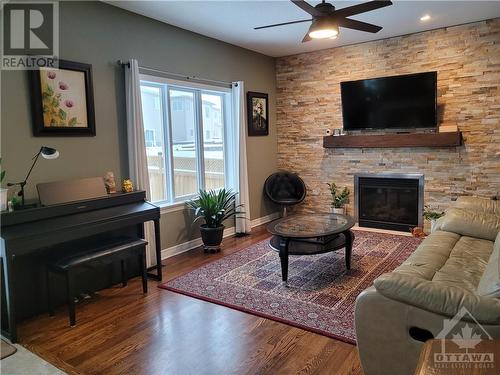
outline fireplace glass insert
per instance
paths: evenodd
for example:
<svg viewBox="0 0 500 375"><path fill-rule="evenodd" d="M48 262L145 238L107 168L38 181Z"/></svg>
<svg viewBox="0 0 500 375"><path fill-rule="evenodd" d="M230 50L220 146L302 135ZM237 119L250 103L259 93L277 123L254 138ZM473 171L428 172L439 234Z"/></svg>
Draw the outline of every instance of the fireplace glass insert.
<svg viewBox="0 0 500 375"><path fill-rule="evenodd" d="M423 202L423 176L410 174L398 177L394 175L387 176L375 175L370 176L366 175L355 175L355 190L358 224L362 227L369 227L402 231L409 232L413 227L422 226Z"/></svg>

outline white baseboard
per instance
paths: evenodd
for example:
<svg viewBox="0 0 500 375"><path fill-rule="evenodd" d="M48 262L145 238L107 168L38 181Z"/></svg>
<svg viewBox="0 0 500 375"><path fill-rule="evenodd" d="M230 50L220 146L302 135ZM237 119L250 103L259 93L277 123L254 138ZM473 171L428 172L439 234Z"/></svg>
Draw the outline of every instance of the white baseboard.
<svg viewBox="0 0 500 375"><path fill-rule="evenodd" d="M265 224L278 218L279 218L279 213L277 212L252 220L251 221L251 226L252 228L260 225Z"/></svg>
<svg viewBox="0 0 500 375"><path fill-rule="evenodd" d="M162 250L161 253L161 258L162 260L179 254L193 249L201 246L202 242L201 237L193 240L182 243ZM273 213L266 216L255 219L251 221L251 226L252 228L269 222L278 218L280 213ZM224 230L223 238L229 237L235 234L235 228L231 227Z"/></svg>

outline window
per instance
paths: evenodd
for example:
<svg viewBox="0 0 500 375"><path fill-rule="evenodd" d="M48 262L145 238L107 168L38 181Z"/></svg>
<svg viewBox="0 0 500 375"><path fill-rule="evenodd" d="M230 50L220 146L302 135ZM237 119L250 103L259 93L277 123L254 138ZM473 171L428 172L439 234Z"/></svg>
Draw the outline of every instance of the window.
<svg viewBox="0 0 500 375"><path fill-rule="evenodd" d="M145 143L146 147L152 147L156 146L155 139L155 135L154 130L149 129L145 129Z"/></svg>
<svg viewBox="0 0 500 375"><path fill-rule="evenodd" d="M182 109L182 101L180 100L175 100L178 98L172 98L172 109L175 111L181 111Z"/></svg>
<svg viewBox="0 0 500 375"><path fill-rule="evenodd" d="M193 198L200 189L234 188L234 163L237 159L234 150L234 130L231 126L230 97L230 89L214 87L151 76L141 75L141 91L148 169L150 180L152 202L171 204Z"/></svg>

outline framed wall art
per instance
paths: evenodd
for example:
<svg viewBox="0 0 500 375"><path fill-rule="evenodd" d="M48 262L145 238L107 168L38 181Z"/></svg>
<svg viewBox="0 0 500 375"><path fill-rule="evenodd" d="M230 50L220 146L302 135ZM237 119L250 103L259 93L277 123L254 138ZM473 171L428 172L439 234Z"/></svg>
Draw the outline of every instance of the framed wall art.
<svg viewBox="0 0 500 375"><path fill-rule="evenodd" d="M268 94L263 93L251 92L247 92L247 111L248 133L249 136L267 136L269 133L269 115Z"/></svg>
<svg viewBox="0 0 500 375"><path fill-rule="evenodd" d="M88 64L59 60L59 69L45 68L30 71L33 129L34 136L96 136L95 123L92 74L92 66Z"/></svg>

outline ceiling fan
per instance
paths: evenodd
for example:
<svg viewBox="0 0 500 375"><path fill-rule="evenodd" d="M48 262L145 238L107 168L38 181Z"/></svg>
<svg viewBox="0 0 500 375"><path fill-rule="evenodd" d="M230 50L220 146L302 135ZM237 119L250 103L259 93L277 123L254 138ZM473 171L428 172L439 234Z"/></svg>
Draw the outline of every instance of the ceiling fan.
<svg viewBox="0 0 500 375"><path fill-rule="evenodd" d="M255 30L312 21L312 23L302 42L307 42L313 39L336 38L339 33L339 27L348 28L371 33L376 33L382 29L382 27L360 21L347 18L347 17L367 12L392 5L392 1L372 1L336 10L334 6L324 0L319 4L313 6L302 0L290 0L297 6L312 16L312 18L308 19L281 23L257 27L254 28Z"/></svg>

